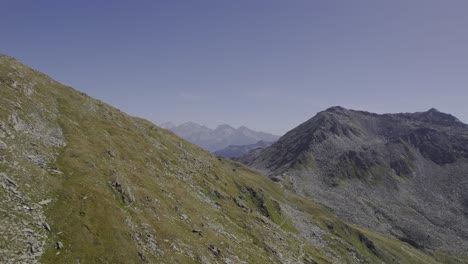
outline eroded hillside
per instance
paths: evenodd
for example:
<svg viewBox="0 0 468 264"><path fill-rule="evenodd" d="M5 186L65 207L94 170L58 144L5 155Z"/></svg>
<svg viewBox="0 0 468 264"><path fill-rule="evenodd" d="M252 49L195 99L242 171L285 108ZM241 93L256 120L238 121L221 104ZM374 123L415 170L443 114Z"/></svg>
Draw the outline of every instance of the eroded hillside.
<svg viewBox="0 0 468 264"><path fill-rule="evenodd" d="M62 85L6 56L0 55L0 214L0 262L7 263L375 263L437 263L436 257L443 261L439 255L431 256L395 239L391 239L344 222L316 204L286 191L278 184L239 164L215 157L207 152L144 120L132 117L84 94Z"/></svg>
<svg viewBox="0 0 468 264"><path fill-rule="evenodd" d="M453 116L431 109L425 112L381 115L333 107L318 114L289 132L270 147L250 153L240 159L245 163L265 172L295 191L332 209L337 215L362 227L389 235L422 250L449 251L456 255L466 255L468 246L468 198L466 190L468 185L468 127Z"/></svg>

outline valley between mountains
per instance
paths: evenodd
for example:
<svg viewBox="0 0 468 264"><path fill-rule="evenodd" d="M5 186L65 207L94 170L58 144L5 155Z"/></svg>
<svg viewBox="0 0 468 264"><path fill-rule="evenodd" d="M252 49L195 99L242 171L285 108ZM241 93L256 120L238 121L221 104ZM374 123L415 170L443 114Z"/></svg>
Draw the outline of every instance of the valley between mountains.
<svg viewBox="0 0 468 264"><path fill-rule="evenodd" d="M0 235L0 263L468 263L466 248L467 238L468 197L466 192L468 147L467 126L451 116L434 110L413 114L378 115L339 108L328 109L285 135L269 147L252 151L239 159L248 166L235 161L218 157L143 119L130 116L102 102L64 85L6 55L0 55Z"/></svg>

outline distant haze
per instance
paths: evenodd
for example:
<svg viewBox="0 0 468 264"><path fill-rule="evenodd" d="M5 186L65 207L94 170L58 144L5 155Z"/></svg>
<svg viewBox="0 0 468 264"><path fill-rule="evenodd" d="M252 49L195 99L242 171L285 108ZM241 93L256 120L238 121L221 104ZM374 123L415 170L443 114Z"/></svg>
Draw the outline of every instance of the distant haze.
<svg viewBox="0 0 468 264"><path fill-rule="evenodd" d="M213 129L207 127L193 122L187 122L180 125L175 125L171 122L166 122L161 124L159 126L172 131L176 134L184 139L209 151L214 152L225 148L231 145L250 145L260 142L258 141L273 142L279 138L279 136L259 131L254 131L244 126L242 126L236 129L226 124L220 125Z"/></svg>
<svg viewBox="0 0 468 264"><path fill-rule="evenodd" d="M132 115L143 117L157 123L169 120L180 123L190 120L213 127L224 122L236 127L243 125L256 130L282 134L326 108L336 105L378 113L425 111L433 107L454 115L464 122L468 123L468 30L468 0L394 0L390 1L354 0L282 1L278 0L202 1L57 1L2 1L2 13L0 20L2 39L0 52L14 57L64 83L105 101Z"/></svg>

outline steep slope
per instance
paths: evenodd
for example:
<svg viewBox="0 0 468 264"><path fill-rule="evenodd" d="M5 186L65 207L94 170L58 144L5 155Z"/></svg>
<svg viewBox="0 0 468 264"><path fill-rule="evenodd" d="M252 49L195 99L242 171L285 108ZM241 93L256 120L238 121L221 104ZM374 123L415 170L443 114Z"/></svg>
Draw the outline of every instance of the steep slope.
<svg viewBox="0 0 468 264"><path fill-rule="evenodd" d="M246 127L242 126L237 129L225 124L221 125L214 129L211 129L205 126L193 122L189 122L176 126L169 122L167 122L162 124L163 128L170 130L179 136L186 140L211 152L219 151L231 145L247 145L254 144L260 141L272 142L277 140L279 136L274 135L267 133L254 131Z"/></svg>
<svg viewBox="0 0 468 264"><path fill-rule="evenodd" d="M207 152L144 120L131 117L101 102L60 84L6 56L0 55L0 234L0 263L305 263L431 263L457 261L457 258L439 253L423 253L401 242L354 226L340 220L319 206L300 197L282 190L281 186L239 164L216 158Z"/></svg>
<svg viewBox="0 0 468 264"><path fill-rule="evenodd" d="M322 112L289 132L269 148L250 153L240 159L244 162L263 171L293 189L329 207L339 216L360 226L391 235L418 248L448 251L466 255L468 246L468 153L468 127L453 116L432 109L426 112L410 114L390 114L380 115L334 107Z"/></svg>
<svg viewBox="0 0 468 264"><path fill-rule="evenodd" d="M220 157L231 158L235 158L240 157L246 154L251 150L264 148L270 146L274 142L259 141L258 142L254 144L244 145L230 145L227 147L223 149L213 152L213 154Z"/></svg>

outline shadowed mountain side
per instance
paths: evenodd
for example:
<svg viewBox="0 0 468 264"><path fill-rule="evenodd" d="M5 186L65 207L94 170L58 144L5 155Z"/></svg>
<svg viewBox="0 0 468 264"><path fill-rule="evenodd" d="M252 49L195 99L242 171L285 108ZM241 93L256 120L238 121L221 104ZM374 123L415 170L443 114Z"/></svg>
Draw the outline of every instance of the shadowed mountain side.
<svg viewBox="0 0 468 264"><path fill-rule="evenodd" d="M290 131L270 147L252 152L240 158L242 162L260 170L289 186L296 191L330 208L339 216L365 228L391 235L418 248L442 250L465 254L468 247L468 166L468 126L451 115L432 109L426 112L382 115L334 107L324 111Z"/></svg>
<svg viewBox="0 0 468 264"><path fill-rule="evenodd" d="M214 152L213 154L217 156L228 158L236 158L246 154L250 151L258 149L261 149L269 146L274 143L272 142L259 141L258 143L247 145L231 145L221 150Z"/></svg>
<svg viewBox="0 0 468 264"><path fill-rule="evenodd" d="M5 263L374 263L431 263L456 261L457 257L438 252L422 252L406 244L349 224L337 218L320 206L282 189L280 184L275 183L239 164L219 158L142 119L132 117L104 103L63 85L7 56L0 55L0 235L0 262Z"/></svg>

